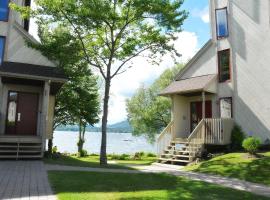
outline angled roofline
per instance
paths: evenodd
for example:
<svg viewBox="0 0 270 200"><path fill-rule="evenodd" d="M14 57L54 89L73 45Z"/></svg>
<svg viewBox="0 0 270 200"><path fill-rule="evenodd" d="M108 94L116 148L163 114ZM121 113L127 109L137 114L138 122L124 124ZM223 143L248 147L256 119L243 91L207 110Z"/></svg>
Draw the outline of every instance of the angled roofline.
<svg viewBox="0 0 270 200"><path fill-rule="evenodd" d="M15 21L13 24L14 28L18 31L20 32L23 37L31 42L33 42L35 44L39 44L41 43L37 40L22 27L19 23ZM41 55L45 57L56 66L53 67L56 67L58 65L57 62L50 59L44 55L43 54Z"/></svg>
<svg viewBox="0 0 270 200"><path fill-rule="evenodd" d="M174 80L180 80L181 76L191 67L194 62L198 60L203 53L213 44L213 40L211 39L209 39L204 45L193 57L185 66L184 68L180 70L180 72L176 75Z"/></svg>
<svg viewBox="0 0 270 200"><path fill-rule="evenodd" d="M19 23L15 21L13 24L13 25L16 29L17 30L27 39L36 44L37 44L41 43L33 37L33 36L23 29L23 28Z"/></svg>

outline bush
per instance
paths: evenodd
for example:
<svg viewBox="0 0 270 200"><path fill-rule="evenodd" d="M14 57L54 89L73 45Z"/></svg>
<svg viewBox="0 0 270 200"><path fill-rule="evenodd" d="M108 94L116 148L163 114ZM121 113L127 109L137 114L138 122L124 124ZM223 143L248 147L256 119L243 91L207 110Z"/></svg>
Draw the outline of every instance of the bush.
<svg viewBox="0 0 270 200"><path fill-rule="evenodd" d="M261 142L258 138L252 137L248 137L250 138L247 138L244 140L242 145L245 150L249 153L253 155L256 154L261 143Z"/></svg>
<svg viewBox="0 0 270 200"><path fill-rule="evenodd" d="M127 160L131 157L127 154L122 154L120 155L114 154L111 155L111 160Z"/></svg>
<svg viewBox="0 0 270 200"><path fill-rule="evenodd" d="M235 151L240 150L242 150L242 144L245 138L246 137L244 132L242 130L240 126L236 125L235 125L231 133L231 149Z"/></svg>
<svg viewBox="0 0 270 200"><path fill-rule="evenodd" d="M57 146L54 146L52 149L52 153L55 154L58 152Z"/></svg>
<svg viewBox="0 0 270 200"><path fill-rule="evenodd" d="M79 153L79 157L84 157L88 155L88 152L87 151L83 149L83 151L82 149Z"/></svg>
<svg viewBox="0 0 270 200"><path fill-rule="evenodd" d="M119 160L128 160L130 156L127 154L122 154L121 156L120 154Z"/></svg>
<svg viewBox="0 0 270 200"><path fill-rule="evenodd" d="M147 153L147 157L155 157L157 156L153 153Z"/></svg>

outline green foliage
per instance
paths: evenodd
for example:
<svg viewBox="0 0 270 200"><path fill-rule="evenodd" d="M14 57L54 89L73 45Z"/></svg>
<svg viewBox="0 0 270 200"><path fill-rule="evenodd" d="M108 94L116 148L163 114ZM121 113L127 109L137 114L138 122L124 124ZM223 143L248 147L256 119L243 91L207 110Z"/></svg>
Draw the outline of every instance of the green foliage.
<svg viewBox="0 0 270 200"><path fill-rule="evenodd" d="M128 118L131 125L133 129L133 135L143 135L147 137L151 143L154 141L155 137L161 130L167 126L171 119L171 99L157 95L172 82L175 76L178 72L184 65L178 65L171 69L165 70L161 75L150 87L146 88L143 86L137 90L137 91L131 99L127 100L127 106Z"/></svg>
<svg viewBox="0 0 270 200"><path fill-rule="evenodd" d="M112 160L129 160L130 159L130 155L126 154L116 155L118 154L112 154L111 157Z"/></svg>
<svg viewBox="0 0 270 200"><path fill-rule="evenodd" d="M242 149L242 145L243 141L244 140L246 136L244 132L243 132L241 127L239 125L235 125L231 133L231 149L234 151L240 150Z"/></svg>
<svg viewBox="0 0 270 200"><path fill-rule="evenodd" d="M242 145L245 150L249 153L253 155L255 155L257 153L258 149L261 144L261 142L259 138L251 137L249 137L244 140Z"/></svg>
<svg viewBox="0 0 270 200"><path fill-rule="evenodd" d="M150 157L155 157L157 156L153 153L147 153L147 155L145 156Z"/></svg>
<svg viewBox="0 0 270 200"><path fill-rule="evenodd" d="M78 156L81 157L86 157L88 154L87 150L83 149L82 150L81 149L79 153L78 151Z"/></svg>
<svg viewBox="0 0 270 200"><path fill-rule="evenodd" d="M59 151L58 150L57 146L54 146L52 149L52 153L55 154Z"/></svg>
<svg viewBox="0 0 270 200"><path fill-rule="evenodd" d="M60 55L70 60L73 56L78 59L86 65L96 69L104 80L104 88L101 147L101 164L107 164L106 151L106 133L111 82L113 78L118 75L123 73L132 66L132 59L142 54L152 63L159 64L162 56L168 53L174 58L180 56L176 50L173 41L177 38L175 34L180 32L184 21L187 17L188 13L180 8L185 0L123 0L117 0L113 1L103 0L96 0L92 1L86 0L36 0L37 9L33 12L22 9L18 6L13 5L13 8L25 16L28 14L35 16L40 27L44 26L48 28L48 35L52 34L52 39L56 38L58 42L53 46L57 49L65 48L71 44L75 46L74 50L70 48L70 52L66 51L60 51ZM57 33L53 30L64 27L67 31L54 38ZM52 52L46 51L53 58L55 50L51 48ZM46 48L48 43L42 43L40 49ZM163 99L157 106L163 106ZM81 101L77 99L75 105ZM54 44L54 39L50 41ZM77 85L72 85L69 87L74 87ZM66 44L66 39L69 39Z"/></svg>

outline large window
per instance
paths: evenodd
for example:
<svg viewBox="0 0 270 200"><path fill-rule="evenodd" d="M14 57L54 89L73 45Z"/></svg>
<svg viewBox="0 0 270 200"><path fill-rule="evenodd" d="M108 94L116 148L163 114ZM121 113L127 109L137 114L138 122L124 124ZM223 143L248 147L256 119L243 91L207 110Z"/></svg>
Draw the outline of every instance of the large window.
<svg viewBox="0 0 270 200"><path fill-rule="evenodd" d="M0 0L0 21L6 21L8 20L9 8L8 9L9 0Z"/></svg>
<svg viewBox="0 0 270 200"><path fill-rule="evenodd" d="M219 80L220 82L224 82L231 79L230 68L230 51L228 48L227 50L219 51L218 54L218 64Z"/></svg>
<svg viewBox="0 0 270 200"><path fill-rule="evenodd" d="M232 99L231 97L227 97L225 98L221 98L220 101L220 117L223 118L232 118Z"/></svg>
<svg viewBox="0 0 270 200"><path fill-rule="evenodd" d="M228 29L227 12L227 8L222 8L224 9L217 9L216 12L216 25L217 37L218 39L226 37L228 37L229 34Z"/></svg>
<svg viewBox="0 0 270 200"><path fill-rule="evenodd" d="M0 66L2 64L4 55L5 47L5 38L0 36Z"/></svg>

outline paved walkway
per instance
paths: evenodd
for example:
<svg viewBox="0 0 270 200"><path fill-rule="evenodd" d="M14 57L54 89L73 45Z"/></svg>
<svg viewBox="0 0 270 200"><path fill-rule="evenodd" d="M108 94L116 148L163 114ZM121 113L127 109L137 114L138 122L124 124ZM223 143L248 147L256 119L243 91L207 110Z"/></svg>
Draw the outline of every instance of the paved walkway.
<svg viewBox="0 0 270 200"><path fill-rule="evenodd" d="M216 184L235 189L251 192L256 194L265 196L270 197L270 187L265 186L260 184L257 184L236 179L228 178L219 176L203 174L199 173L187 172L181 170L179 166L175 167L166 165L158 164L154 164L150 166L141 166L136 168L139 170L117 169L98 168L80 167L69 166L51 165L45 165L47 170L72 171L80 171L101 172L124 173L136 174L141 173L166 173L177 176L182 176L193 180L197 180Z"/></svg>
<svg viewBox="0 0 270 200"><path fill-rule="evenodd" d="M48 181L47 174L44 165L42 161L0 161L0 199L3 200L9 199L38 200L57 200L56 196L53 193Z"/></svg>

